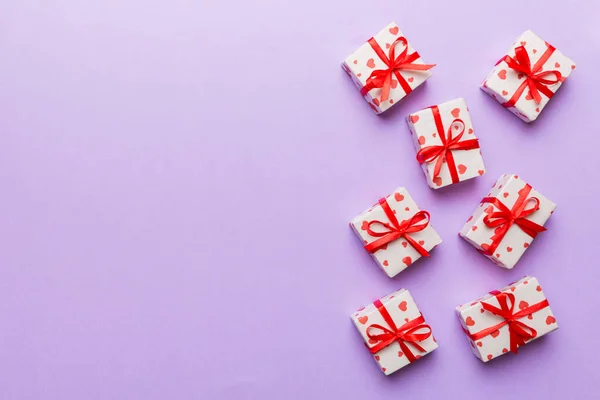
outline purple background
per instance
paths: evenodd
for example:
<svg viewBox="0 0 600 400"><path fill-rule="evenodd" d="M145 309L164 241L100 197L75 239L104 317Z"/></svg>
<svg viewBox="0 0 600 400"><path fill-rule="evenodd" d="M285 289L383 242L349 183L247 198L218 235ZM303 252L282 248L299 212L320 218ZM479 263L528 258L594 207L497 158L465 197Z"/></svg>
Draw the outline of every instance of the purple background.
<svg viewBox="0 0 600 400"><path fill-rule="evenodd" d="M597 28L600 6L595 1L405 1L307 1L9 0L0 2L0 208L0 398L9 400L122 399L358 399L425 398L498 399L509 391L521 398L595 398L600 350L597 289L600 273L596 260L598 225L598 128L596 124L600 33ZM483 364L473 357L455 318L453 307L527 274L539 277L562 328L514 354ZM455 235L483 195L501 173L518 173L560 206L548 226L513 271L499 269ZM478 89L478 85L517 35L529 28L576 60L578 68L536 122L527 126ZM488 170L485 176L438 192L427 188L403 117L409 112L460 96L467 99ZM432 255L391 280L376 267L347 226L348 220L397 187L406 186L420 206L429 210L444 242ZM427 61L438 64L430 81L382 117L376 117L338 65L351 51L394 19ZM355 309L399 287L409 288L439 340L439 350L389 378L380 373L348 317Z"/></svg>

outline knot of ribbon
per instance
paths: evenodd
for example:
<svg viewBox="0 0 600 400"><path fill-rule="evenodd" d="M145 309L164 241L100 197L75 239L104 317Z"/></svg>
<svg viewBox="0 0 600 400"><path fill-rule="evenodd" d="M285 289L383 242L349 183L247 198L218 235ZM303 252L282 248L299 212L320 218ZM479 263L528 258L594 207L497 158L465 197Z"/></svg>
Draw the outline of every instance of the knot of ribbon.
<svg viewBox="0 0 600 400"><path fill-rule="evenodd" d="M529 88L530 94L538 105L542 99L540 92L549 98L553 96L554 92L548 88L548 85L552 85L561 81L562 75L558 70L552 70L542 71L542 67L547 61L555 50L553 46L547 44L548 48L536 63L532 67L529 56L524 46L519 46L515 48L515 57L505 56L501 61L505 61L509 68L513 69L525 78L511 98L503 105L506 107L514 107L526 88ZM552 80L551 76L555 77Z"/></svg>
<svg viewBox="0 0 600 400"><path fill-rule="evenodd" d="M547 229L526 218L538 210L541 204L537 197L527 197L533 188L527 183L524 188L519 191L519 196L511 210L497 198L493 197L486 197L482 199L482 203L489 203L498 209L486 215L483 220L484 224L491 228L497 228L491 239L492 243L483 252L488 255L492 255L497 248L508 231L513 224L518 226L530 237L535 238L537 234ZM525 208L529 203L533 203L531 207Z"/></svg>
<svg viewBox="0 0 600 400"><path fill-rule="evenodd" d="M432 106L431 108L436 126L442 145L428 146L420 149L416 157L419 164L428 163L435 161L434 170L432 180L436 179L439 176L443 162L447 162L453 184L460 181L453 154L453 150L470 150L480 148L478 139L472 139L461 141L465 131L465 123L460 119L454 119L450 125L446 136L438 106ZM460 130L456 136L453 136L453 130Z"/></svg>
<svg viewBox="0 0 600 400"><path fill-rule="evenodd" d="M514 294L495 291L490 293L495 295L500 307L493 306L485 302L481 302L483 309L497 316L501 317L503 321L495 325L474 334L469 335L472 340L479 340L486 336L491 334L506 325L508 327L510 338L510 351L514 353L518 353L518 348L537 336L537 331L533 328L518 320L549 306L549 302L546 299L533 305L524 308L517 312L514 312L515 304L515 298Z"/></svg>
<svg viewBox="0 0 600 400"><path fill-rule="evenodd" d="M388 68L373 71L366 81L365 85L361 90L361 95L364 96L371 90L377 88L382 88L380 101L388 100L393 78L394 75L406 94L410 93L412 89L407 81L399 72L402 70L424 71L433 68L436 64L416 64L413 62L420 58L419 52L408 53L408 44L407 39L401 36L396 39L391 45L387 56L374 38L370 38L368 42L378 56ZM396 47L399 43L405 46L400 54L396 57Z"/></svg>
<svg viewBox="0 0 600 400"><path fill-rule="evenodd" d="M422 315L397 327L388 311L379 299L373 303L377 308L388 326L387 327L377 324L372 324L367 327L366 334L369 339L378 342L369 350L373 355L395 342L398 342L402 351L406 356L409 362L413 362L417 358L408 345L409 344L421 352L427 352L419 343L429 338L432 334L431 326L425 324L425 320Z"/></svg>
<svg viewBox="0 0 600 400"><path fill-rule="evenodd" d="M389 223L376 220L367 221L366 231L370 235L379 239L365 245L364 248L371 254L382 248L391 242L404 237L409 244L422 256L429 257L429 252L416 241L407 234L424 230L429 225L430 215L427 211L420 211L414 214L410 219L399 222L386 199L383 198L378 201L389 221ZM380 231L376 231L371 228L375 225L381 225L386 230Z"/></svg>

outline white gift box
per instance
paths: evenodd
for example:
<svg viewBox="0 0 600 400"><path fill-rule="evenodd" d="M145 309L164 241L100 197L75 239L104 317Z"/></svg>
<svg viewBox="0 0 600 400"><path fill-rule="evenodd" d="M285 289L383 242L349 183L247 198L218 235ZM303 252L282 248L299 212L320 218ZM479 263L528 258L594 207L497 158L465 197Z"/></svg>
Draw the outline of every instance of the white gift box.
<svg viewBox="0 0 600 400"><path fill-rule="evenodd" d="M438 345L431 331L408 290L400 289L356 311L351 317L353 322L382 371L388 375L402 368L436 349ZM391 319L394 326L390 326L389 319Z"/></svg>
<svg viewBox="0 0 600 400"><path fill-rule="evenodd" d="M516 352L519 346L525 344L557 329L558 325L540 285L536 278L527 276L516 282L497 291L492 292L474 301L460 306L456 308L456 313L469 342L472 352L476 357L485 362L512 351ZM514 321L509 323L496 309L497 314L493 313L493 308L501 309L502 296L509 314L515 316Z"/></svg>
<svg viewBox="0 0 600 400"><path fill-rule="evenodd" d="M422 251L428 252L441 243L441 238L429 222L429 216L422 212L405 188L400 187L384 199L356 217L350 222L350 226L367 249L383 239L393 238L390 242L370 252L373 258L381 268L389 277L393 277L405 269L417 260L422 257ZM400 225L411 224L416 230L425 225L423 229L415 231L399 236L398 230L391 221L385 207L389 207L389 211Z"/></svg>
<svg viewBox="0 0 600 400"><path fill-rule="evenodd" d="M500 177L486 197L496 199L492 201L482 201L458 234L470 243L499 266L509 269L513 268L532 242L536 234L543 230L544 225L556 208L556 204L545 197L516 175L505 174ZM497 205L501 203L511 214L504 212L506 219L501 215L502 211ZM510 217L518 217L518 221L510 222ZM504 234L501 230L506 230Z"/></svg>
<svg viewBox="0 0 600 400"><path fill-rule="evenodd" d="M392 78L390 94L388 100L380 101L382 89L374 88L367 92L364 97L374 111L379 114L387 110L423 83L433 74L428 70L417 71L419 70L402 69L395 71ZM367 84L367 80L374 71L388 69L388 67L370 43L366 42L343 61L342 66L360 91ZM384 54L386 58L390 59L390 53L393 44L395 59L408 47L407 55L411 55L416 52L407 40L407 46L401 41L396 41L405 37L394 21L373 37L374 43ZM426 65L419 56L415 60L411 60L412 64Z"/></svg>
<svg viewBox="0 0 600 400"><path fill-rule="evenodd" d="M497 64L482 84L480 88L506 107L525 122L532 122L537 118L550 99L547 94L540 93L541 97L538 103L527 85L519 96L514 97L516 92L527 79L527 75L510 67L503 57ZM546 42L529 29L516 39L506 54L515 60L517 48L523 46L530 61L532 75L537 75L540 80L541 90L549 92L549 96L556 92L575 67L575 63L569 58ZM557 71L561 75L553 74L548 71ZM544 83L543 79L549 81Z"/></svg>
<svg viewBox="0 0 600 400"><path fill-rule="evenodd" d="M417 153L417 161L421 155L420 151L431 151L435 158L428 162L421 162L429 187L436 189L483 175L486 171L467 105L463 98L459 98L409 114L406 119ZM436 176L436 166L440 166L439 172Z"/></svg>

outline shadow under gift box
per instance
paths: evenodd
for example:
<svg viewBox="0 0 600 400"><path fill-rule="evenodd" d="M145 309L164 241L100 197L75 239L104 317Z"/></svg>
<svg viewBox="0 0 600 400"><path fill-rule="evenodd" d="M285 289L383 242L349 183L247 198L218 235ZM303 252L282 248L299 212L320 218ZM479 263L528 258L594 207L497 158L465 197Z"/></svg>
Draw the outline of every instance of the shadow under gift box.
<svg viewBox="0 0 600 400"><path fill-rule="evenodd" d="M391 278L405 269L442 242L440 237L429 221L429 214L425 211L421 211L405 188L401 187L356 217L350 222L350 226L382 270ZM368 247L378 241L385 241L387 237L390 242L372 249ZM396 224L391 219L397 220L400 230ZM420 221L419 216L427 217ZM407 232L401 235L403 228Z"/></svg>
<svg viewBox="0 0 600 400"><path fill-rule="evenodd" d="M426 322L408 290L400 289L360 309L352 315L352 321L362 337L367 347L383 372L388 375L408 365L436 349L438 345L432 333L431 328Z"/></svg>
<svg viewBox="0 0 600 400"><path fill-rule="evenodd" d="M545 230L544 225L556 208L555 204L533 188L517 175L504 174L500 177L460 231L459 235L470 243L483 254L499 266L509 269L513 268L538 234Z"/></svg>
<svg viewBox="0 0 600 400"><path fill-rule="evenodd" d="M528 123L534 121L576 66L573 61L534 33L529 30L518 37L512 45L505 56L499 61L481 85L481 89L499 102L523 121ZM535 88L532 92L531 85Z"/></svg>
<svg viewBox="0 0 600 400"><path fill-rule="evenodd" d="M434 65L425 63L401 32L394 21L386 27L361 46L344 60L342 67L351 78L365 99L377 114L383 113L405 97L429 78L433 74L429 71ZM384 93L383 85L389 85L389 94L386 98Z"/></svg>
<svg viewBox="0 0 600 400"><path fill-rule="evenodd" d="M482 361L486 362L511 351L516 353L519 347L546 334L558 329L558 325L537 278L527 276L499 290L491 292L473 302L462 305L456 308L456 313L469 342L473 354Z"/></svg>

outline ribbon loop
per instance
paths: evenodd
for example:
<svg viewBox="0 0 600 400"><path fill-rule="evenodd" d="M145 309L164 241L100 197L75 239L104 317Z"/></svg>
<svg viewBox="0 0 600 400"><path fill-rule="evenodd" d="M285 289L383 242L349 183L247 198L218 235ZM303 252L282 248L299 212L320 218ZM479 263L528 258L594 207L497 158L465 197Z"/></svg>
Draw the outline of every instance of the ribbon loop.
<svg viewBox="0 0 600 400"><path fill-rule="evenodd" d="M431 108L436 126L442 145L427 146L420 149L417 153L417 161L421 164L435 162L432 180L434 180L439 176L444 161L447 162L453 184L460 181L457 168L454 160L453 151L458 150L470 150L479 148L478 139L465 140L461 142L463 136L466 128L463 120L457 118L453 120L449 127L446 135L439 110L438 106L432 106ZM453 137L454 131L459 131L456 136Z"/></svg>
<svg viewBox="0 0 600 400"><path fill-rule="evenodd" d="M416 51L408 55L408 42L405 37L399 36L391 45L387 56L374 38L370 38L368 42L382 62L387 66L387 68L373 71L367 79L365 85L361 90L361 95L365 96L370 90L378 88L381 89L380 102L388 100L392 86L392 82L394 75L406 94L409 94L412 90L408 82L400 73L401 70L424 71L434 68L435 64L417 64L413 62L421 57ZM403 45L404 49L396 56L396 45Z"/></svg>
<svg viewBox="0 0 600 400"><path fill-rule="evenodd" d="M386 199L382 198L379 203L391 223L374 220L367 222L367 233L374 237L380 238L363 246L369 253L373 253L379 250L388 244L403 237L404 237L409 244L418 251L421 256L429 257L429 253L418 242L411 238L408 234L418 232L423 230L428 226L430 219L430 214L426 211L420 211L414 214L410 219L399 222ZM387 229L384 231L375 231L370 227L373 225L380 225Z"/></svg>

